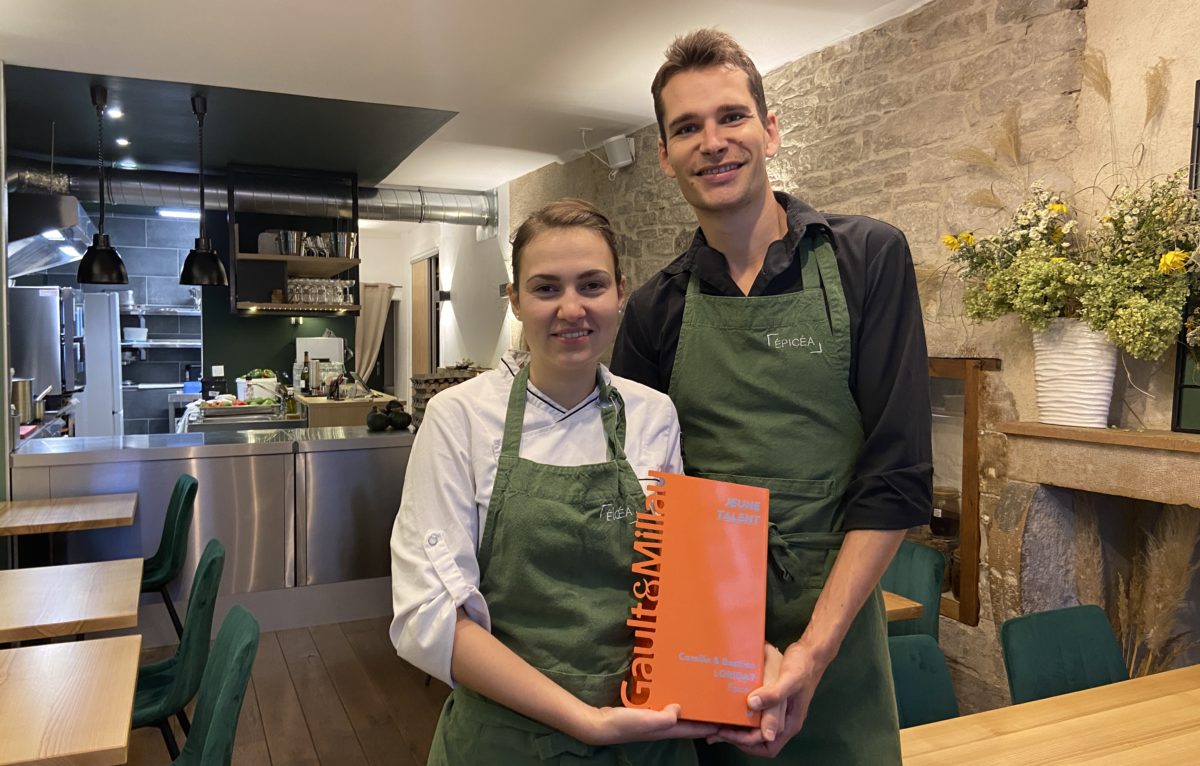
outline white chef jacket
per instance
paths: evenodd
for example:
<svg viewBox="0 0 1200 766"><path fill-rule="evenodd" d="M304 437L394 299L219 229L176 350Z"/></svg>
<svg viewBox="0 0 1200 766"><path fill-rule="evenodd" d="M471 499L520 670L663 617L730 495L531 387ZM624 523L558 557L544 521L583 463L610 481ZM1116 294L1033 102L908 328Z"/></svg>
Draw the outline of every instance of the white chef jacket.
<svg viewBox="0 0 1200 766"><path fill-rule="evenodd" d="M415 666L452 686L451 660L458 606L464 608L469 617L490 631L489 610L479 589L480 571L477 557L497 469L510 390L525 354L510 351L499 367L439 393L430 400L413 444L400 504L391 539L392 589L394 618L388 631L399 655ZM529 383L519 456L538 463L566 466L592 464L608 460L597 389L578 406L566 411ZM648 478L648 470L682 473L678 418L669 397L642 384L615 376L601 365L601 375L622 396L626 411L626 455L637 476Z"/></svg>

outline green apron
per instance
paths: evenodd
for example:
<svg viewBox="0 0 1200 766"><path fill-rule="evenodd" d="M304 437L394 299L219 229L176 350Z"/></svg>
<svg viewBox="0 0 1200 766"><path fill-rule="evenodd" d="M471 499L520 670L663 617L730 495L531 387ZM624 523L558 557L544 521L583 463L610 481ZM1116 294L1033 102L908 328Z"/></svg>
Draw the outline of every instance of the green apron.
<svg viewBox="0 0 1200 766"><path fill-rule="evenodd" d="M849 316L831 243L822 235L804 237L796 254L802 261L803 291L789 294L752 297L702 295L695 271L689 281L681 331L669 391L680 415L684 464L688 474L767 487L770 491L770 516L767 639L782 650L803 634L844 537L842 502L863 440L861 416L848 387L850 360ZM886 617L878 587L853 622L837 656L820 681L802 729L776 759L777 764L900 764L898 723L886 641ZM707 746L698 741L701 764L757 762L729 745Z"/></svg>
<svg viewBox="0 0 1200 766"><path fill-rule="evenodd" d="M608 450L608 462L579 466L542 465L519 457L529 371L528 365L516 374L510 395L498 468L478 557L481 573L480 590L488 605L494 636L533 666L586 703L598 706L619 705L619 686L629 665L634 638L626 623L632 605L633 515L644 506L644 492L624 453L625 413L619 393L599 379L600 403ZM691 740L597 747L584 744L460 686L447 699L432 743L429 764L460 766L479 764L666 764L684 766L697 763Z"/></svg>

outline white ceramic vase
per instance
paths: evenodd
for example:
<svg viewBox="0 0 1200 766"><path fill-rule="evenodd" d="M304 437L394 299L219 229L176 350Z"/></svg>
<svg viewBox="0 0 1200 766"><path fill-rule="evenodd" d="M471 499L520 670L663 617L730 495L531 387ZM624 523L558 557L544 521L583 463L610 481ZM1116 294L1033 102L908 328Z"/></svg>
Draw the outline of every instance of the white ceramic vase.
<svg viewBox="0 0 1200 766"><path fill-rule="evenodd" d="M1053 319L1045 331L1033 331L1036 389L1040 422L1049 424L1103 428L1107 427L1117 359L1117 349L1102 332L1092 330L1084 322L1074 319Z"/></svg>

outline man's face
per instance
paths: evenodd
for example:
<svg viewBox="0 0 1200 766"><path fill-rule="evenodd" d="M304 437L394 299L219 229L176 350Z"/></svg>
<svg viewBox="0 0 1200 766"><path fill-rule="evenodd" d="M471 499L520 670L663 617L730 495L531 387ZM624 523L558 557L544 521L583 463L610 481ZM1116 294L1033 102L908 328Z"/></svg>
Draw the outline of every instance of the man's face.
<svg viewBox="0 0 1200 766"><path fill-rule="evenodd" d="M740 70L723 66L681 72L669 80L661 92L666 140L659 143L659 160L663 173L676 180L686 201L698 211L729 212L741 209L771 194L766 169L766 159L779 151L778 121L772 112L764 120L758 116L750 89L748 76Z"/></svg>

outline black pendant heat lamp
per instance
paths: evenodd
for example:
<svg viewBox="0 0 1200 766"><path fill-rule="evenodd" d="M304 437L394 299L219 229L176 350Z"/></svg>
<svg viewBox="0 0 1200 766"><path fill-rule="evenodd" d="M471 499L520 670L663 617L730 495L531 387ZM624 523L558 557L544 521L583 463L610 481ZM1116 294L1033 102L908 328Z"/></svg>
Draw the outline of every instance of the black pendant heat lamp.
<svg viewBox="0 0 1200 766"><path fill-rule="evenodd" d="M206 111L206 97L196 93L191 99L193 112L197 117L199 150L199 183L200 217L199 235L192 250L187 254L178 283L186 285L229 285L225 268L206 235L205 212L205 184L203 154L203 124Z"/></svg>
<svg viewBox="0 0 1200 766"><path fill-rule="evenodd" d="M77 275L77 281L82 284L128 284L128 276L125 266L117 251L112 247L108 236L104 231L105 201L105 170L103 158L103 117L107 100L107 90L102 86L94 84L91 88L92 102L96 110L98 130L98 157L99 211L98 232L94 234L92 243L86 250L79 264Z"/></svg>

